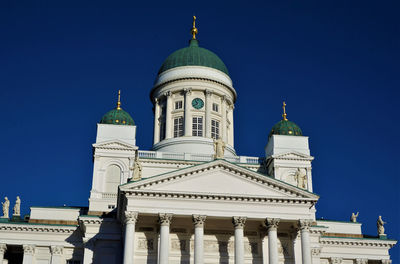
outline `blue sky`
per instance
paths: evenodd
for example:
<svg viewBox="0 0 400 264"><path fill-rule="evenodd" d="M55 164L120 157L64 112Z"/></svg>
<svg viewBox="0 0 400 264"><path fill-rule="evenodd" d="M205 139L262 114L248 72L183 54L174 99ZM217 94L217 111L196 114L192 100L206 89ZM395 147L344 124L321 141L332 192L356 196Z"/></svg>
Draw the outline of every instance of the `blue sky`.
<svg viewBox="0 0 400 264"><path fill-rule="evenodd" d="M385 1L301 1L219 2L215 1L185 2L155 1L148 3L98 1L94 2L48 1L25 2L3 1L0 5L0 106L2 117L0 136L3 140L0 150L1 180L0 195L9 197L13 205L16 195L21 195L23 212L28 213L29 206L62 205L87 205L92 175L92 147L96 134L96 124L107 111L115 107L117 90L122 89L122 107L132 115L137 125L137 143L141 150L149 150L152 144L153 119L149 94L157 72L163 61L174 50L186 46L190 38L191 18L194 13L197 17L198 37L201 46L214 51L226 63L238 95L235 110L235 148L240 155L263 156L270 129L281 117L281 104L284 99L287 103L288 119L297 123L310 139L311 152L315 159L313 163L314 191L321 196L317 206L317 216L327 219L348 220L352 212L359 211L364 233L376 235L376 219L380 214L387 223L386 230L390 238L400 239L399 149L400 145L398 116L400 43L399 2ZM399 259L399 245L391 250L395 264Z"/></svg>

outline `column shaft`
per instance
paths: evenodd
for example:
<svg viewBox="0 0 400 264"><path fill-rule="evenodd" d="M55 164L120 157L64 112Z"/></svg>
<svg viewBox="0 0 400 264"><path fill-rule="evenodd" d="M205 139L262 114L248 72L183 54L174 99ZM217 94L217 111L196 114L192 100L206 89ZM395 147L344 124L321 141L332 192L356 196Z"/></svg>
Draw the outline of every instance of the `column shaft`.
<svg viewBox="0 0 400 264"><path fill-rule="evenodd" d="M191 90L189 89L185 89L187 90L184 90L185 95L184 99L185 97L184 104L185 102L184 108L185 106L184 113L184 135L187 136L191 136L192 134L192 130L191 125L192 127L192 122L190 112L190 104L191 106L190 98Z"/></svg>
<svg viewBox="0 0 400 264"><path fill-rule="evenodd" d="M0 263L2 264L4 259L4 255L6 251L7 247L6 244L0 244Z"/></svg>
<svg viewBox="0 0 400 264"><path fill-rule="evenodd" d="M160 108L159 101L156 97L155 101L154 110L155 111L154 118L154 135L153 144L155 144L159 142L160 140L160 120L159 122L160 114Z"/></svg>
<svg viewBox="0 0 400 264"><path fill-rule="evenodd" d="M268 218L266 220L266 225L268 229L268 244L269 260L269 264L278 264L278 241L277 232L278 226L280 219Z"/></svg>
<svg viewBox="0 0 400 264"><path fill-rule="evenodd" d="M268 252L268 238L266 234L266 233L263 232L261 238L261 243L262 259L262 263L264 264L268 264L269 257Z"/></svg>
<svg viewBox="0 0 400 264"><path fill-rule="evenodd" d="M312 221L310 220L300 220L299 222L301 235L301 239L302 257L302 263L307 264L311 264L311 249L310 242L309 231L311 224Z"/></svg>
<svg viewBox="0 0 400 264"><path fill-rule="evenodd" d="M171 97L172 93L170 92L168 92L165 94L166 98L166 122L165 120L166 129L165 134L167 139L172 137L172 122L171 118L172 106L172 99Z"/></svg>
<svg viewBox="0 0 400 264"><path fill-rule="evenodd" d="M206 217L207 216L197 215L193 215L193 220L195 227L194 249L194 264L203 264L204 262L204 224Z"/></svg>
<svg viewBox="0 0 400 264"><path fill-rule="evenodd" d="M33 264L35 250L35 246L31 245L23 245L23 249L24 253L23 258L23 264Z"/></svg>
<svg viewBox="0 0 400 264"><path fill-rule="evenodd" d="M172 218L172 214L161 214L159 215L160 229L160 238L159 259L159 264L168 264L169 262L169 241L170 223Z"/></svg>
<svg viewBox="0 0 400 264"><path fill-rule="evenodd" d="M226 143L227 141L226 134L227 136L227 123L226 106L226 100L225 96L223 96L221 102L221 108L222 122L220 130L220 132L222 136L223 141Z"/></svg>
<svg viewBox="0 0 400 264"><path fill-rule="evenodd" d="M126 264L133 264L134 262L134 249L135 231L135 227L138 216L138 212L125 212L125 216L124 220L125 224L125 231L124 248L123 263Z"/></svg>
<svg viewBox="0 0 400 264"><path fill-rule="evenodd" d="M230 122L230 128L228 136L228 144L232 146L233 148L234 144L234 127L233 112L234 108L233 105L232 105L229 110L229 114L228 118Z"/></svg>
<svg viewBox="0 0 400 264"><path fill-rule="evenodd" d="M235 229L234 233L235 237L234 239L235 251L235 264L243 264L244 262L244 226L246 221L246 217L233 217L232 221L234 225Z"/></svg>
<svg viewBox="0 0 400 264"><path fill-rule="evenodd" d="M211 109L212 105L211 96L211 91L207 90L205 92L205 136L209 138L211 138Z"/></svg>
<svg viewBox="0 0 400 264"><path fill-rule="evenodd" d="M93 262L93 252L94 242L89 240L89 241L84 242L84 255L83 264L92 264Z"/></svg>

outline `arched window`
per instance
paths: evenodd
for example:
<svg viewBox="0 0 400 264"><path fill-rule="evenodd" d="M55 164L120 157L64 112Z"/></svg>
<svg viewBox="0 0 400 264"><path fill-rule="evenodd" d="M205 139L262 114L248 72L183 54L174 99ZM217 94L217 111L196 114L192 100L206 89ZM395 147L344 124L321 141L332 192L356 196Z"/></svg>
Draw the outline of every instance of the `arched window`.
<svg viewBox="0 0 400 264"><path fill-rule="evenodd" d="M110 193L117 193L118 187L119 184L120 186L121 178L121 170L119 166L115 165L111 165L106 168L105 186L104 191Z"/></svg>

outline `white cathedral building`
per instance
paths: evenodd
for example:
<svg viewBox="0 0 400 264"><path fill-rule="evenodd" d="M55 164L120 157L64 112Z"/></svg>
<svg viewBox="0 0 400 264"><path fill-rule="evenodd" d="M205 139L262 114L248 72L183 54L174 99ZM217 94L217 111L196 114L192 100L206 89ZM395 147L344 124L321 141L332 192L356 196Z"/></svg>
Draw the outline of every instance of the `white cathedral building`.
<svg viewBox="0 0 400 264"><path fill-rule="evenodd" d="M383 222L378 222L379 232L377 236L364 235L355 214L349 222L316 220L316 205L320 196L313 193L312 172L312 157L310 153L308 138L294 122L289 121L284 110L281 121L273 126L265 150L265 158L239 155L234 148L234 107L237 95L225 64L216 54L200 46L196 38L197 30L193 22L192 37L188 46L169 55L160 68L150 94L154 109L154 142L151 150L140 150L136 141L136 126L131 116L123 110L119 98L116 108L105 114L97 125L97 136L94 145L94 161L92 185L88 207L30 207L30 215L21 219L17 203L12 217L8 217L9 201L3 204L4 217L0 219L0 264L120 264L214 263L257 264L350 264L391 263L389 251L396 243L384 234Z"/></svg>

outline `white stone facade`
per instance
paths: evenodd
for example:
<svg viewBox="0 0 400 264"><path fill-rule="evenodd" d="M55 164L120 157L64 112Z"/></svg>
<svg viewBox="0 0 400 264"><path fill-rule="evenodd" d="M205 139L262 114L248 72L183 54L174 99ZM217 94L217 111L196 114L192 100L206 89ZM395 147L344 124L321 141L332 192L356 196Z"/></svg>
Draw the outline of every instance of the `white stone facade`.
<svg viewBox="0 0 400 264"><path fill-rule="evenodd" d="M105 263L109 264L190 263L201 264L205 263L316 264L339 263L390 263L389 249L398 242L383 237L363 236L360 223L316 220L315 215L319 196L313 193L312 180L312 159L307 136L272 135L266 147L266 157L238 156L234 148L233 112L236 94L229 76L217 70L200 66L189 66L173 68L159 75L151 93L151 98L154 105L154 144L152 150L139 150L136 141L136 126L104 124L98 124L96 141L94 145L94 162L92 186L89 199L89 207L31 207L30 219L0 218L0 263L49 264L78 264ZM214 141L215 137L221 137L226 146L224 159L214 159ZM202 117L201 135L194 135L193 117ZM140 179L131 181L135 162L141 163ZM194 98L200 98L205 105L196 108L193 104ZM215 124L213 120L218 122L218 132Z"/></svg>

